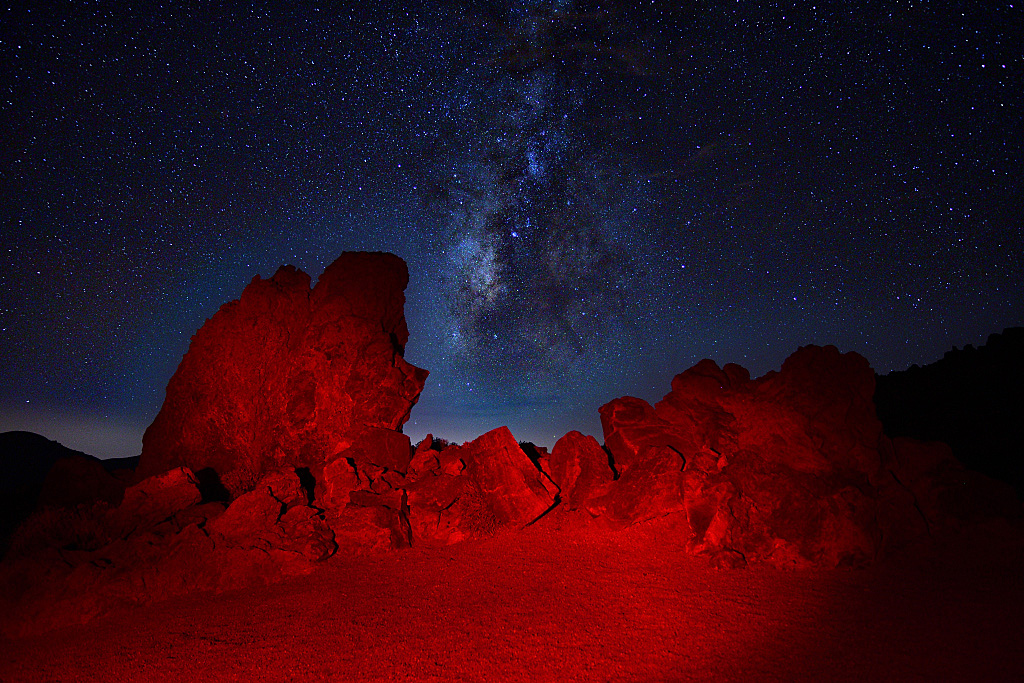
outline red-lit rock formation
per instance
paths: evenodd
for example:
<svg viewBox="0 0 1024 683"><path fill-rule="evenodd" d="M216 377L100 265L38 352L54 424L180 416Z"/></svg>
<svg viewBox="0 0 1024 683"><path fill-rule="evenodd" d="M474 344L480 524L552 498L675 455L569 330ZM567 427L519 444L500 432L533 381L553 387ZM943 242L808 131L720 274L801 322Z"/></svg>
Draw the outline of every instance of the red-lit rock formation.
<svg viewBox="0 0 1024 683"><path fill-rule="evenodd" d="M390 254L346 253L327 268L311 291L309 276L293 267L283 267L268 281L256 276L238 300L226 304L193 336L192 345L169 383L163 408L145 434L139 476L149 476L179 465L197 472L211 468L233 497L250 490L265 473L284 467L306 467L317 477L324 465L345 453L348 458L386 458L376 464L400 470L408 463L408 440L395 434L405 422L422 389L427 372L408 364L402 356L408 333L403 312L407 270L402 260ZM383 452L376 446L388 442Z"/></svg>
<svg viewBox="0 0 1024 683"><path fill-rule="evenodd" d="M854 353L841 354L833 347L803 347L785 361L781 370L753 381L742 367L704 361L674 378L671 392L655 406L633 397L618 398L600 409L610 463L593 440L571 432L556 445L550 460L552 476L568 509L580 508L616 527L677 513L690 550L721 556L730 564L753 561L784 565L865 565L884 550L954 523L956 519L996 514L1013 515L1014 503L1006 488L986 480L964 487L964 479L972 478L945 450L901 440L894 446L883 434L873 406L874 376L866 360Z"/></svg>
<svg viewBox="0 0 1024 683"><path fill-rule="evenodd" d="M573 430L561 438L555 445L549 457L550 478L560 487L560 504L570 511L582 508L592 499L596 492L601 492L613 481L614 473L609 464L609 457L594 438Z"/></svg>
<svg viewBox="0 0 1024 683"><path fill-rule="evenodd" d="M289 470L271 472L256 487L228 504L220 502L201 503L198 482L190 470L181 466L146 479L127 489L120 505L112 508L103 500L71 509L47 507L37 511L15 534L9 556L0 567L0 584L5 585L4 598L21 598L3 606L10 618L0 621L0 627L8 633L27 634L70 623L82 622L119 604L147 603L182 594L235 588L276 581L285 576L307 573L336 550L333 535L317 508L308 505L308 496L297 473Z"/></svg>
<svg viewBox="0 0 1024 683"><path fill-rule="evenodd" d="M124 489L115 479L109 495L88 496L67 485L65 471L54 473L51 500L23 525L12 541L12 558L4 565L4 582L29 586L29 598L20 605L30 631L87 616L118 602L146 602L182 593L230 588L305 572L340 549L346 555L419 545L445 544L531 523L553 506L557 489L524 453L506 428L495 430L464 446L419 453L414 467L409 439L399 431L423 386L426 372L407 364L401 355L408 336L402 310L407 274L403 261L389 254L345 254L328 268L311 291L308 276L292 268L281 268L271 280L254 279L238 301L227 304L200 329L168 387L165 404L147 432L134 486Z"/></svg>
<svg viewBox="0 0 1024 683"><path fill-rule="evenodd" d="M964 470L944 446L884 437L873 405L874 375L864 358L829 347L802 347L778 371L753 380L742 367L704 361L674 378L671 392L654 406L632 396L615 399L600 409L605 445L574 431L563 436L549 453L528 445L529 456L504 426L459 447L427 438L414 450L401 430L427 375L401 358L407 335L402 309L407 278L404 262L389 254L343 254L310 290L307 275L285 267L269 280L254 279L238 301L227 304L201 328L168 387L164 407L146 434L140 466L128 488L86 461L67 461L51 474L42 505L15 533L1 571L0 629L21 634L91 617L118 603L144 603L179 594L240 587L309 572L328 557L451 544L529 525L559 504L568 512L583 510L605 527L619 528L666 515L677 536L670 541L729 566L760 562L783 566L863 565L887 550L993 515L1014 516L1021 508L1005 488ZM586 517L566 514L567 525Z"/></svg>
<svg viewBox="0 0 1024 683"><path fill-rule="evenodd" d="M407 486L409 513L413 543L423 545L443 545L490 534L500 527L521 527L537 519L553 505L555 500L554 487L545 486L546 477L525 454L507 428L502 427L486 433L472 442L459 446L450 446L439 452L419 449L415 463L417 477Z"/></svg>
<svg viewBox="0 0 1024 683"><path fill-rule="evenodd" d="M803 347L785 362L781 371L752 381L745 370L732 364L722 368L707 360L674 378L671 392L653 408L638 399L619 399L601 408L606 441L621 477L602 495L588 502L588 510L621 524L678 511L684 512L690 546L695 551L736 553L749 561L765 561L777 564L863 564L875 557L880 541L871 481L882 474L878 446L881 430L872 405L873 375L865 359L855 354L841 354L833 347Z"/></svg>

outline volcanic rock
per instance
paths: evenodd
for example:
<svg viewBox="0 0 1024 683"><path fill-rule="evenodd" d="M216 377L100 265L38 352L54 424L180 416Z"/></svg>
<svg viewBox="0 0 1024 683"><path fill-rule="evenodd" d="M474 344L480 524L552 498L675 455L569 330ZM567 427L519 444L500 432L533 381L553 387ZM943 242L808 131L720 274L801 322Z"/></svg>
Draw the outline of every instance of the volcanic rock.
<svg viewBox="0 0 1024 683"><path fill-rule="evenodd" d="M785 361L781 371L752 381L745 369L731 364L722 369L707 359L673 379L672 391L654 407L637 398L616 399L600 409L606 443L619 476L602 495L590 497L585 507L590 513L620 526L679 512L685 515L689 546L695 552L736 554L748 561L764 561L779 565L812 564L829 566L866 563L875 557L880 541L872 483L883 476L878 448L881 430L872 405L873 375L865 359L855 354L840 354L834 347L803 347Z"/></svg>
<svg viewBox="0 0 1024 683"><path fill-rule="evenodd" d="M584 435L577 431L571 431L556 442L548 461L552 480L559 488L560 504L570 511L582 508L589 500L603 494L614 479L615 472L610 467L608 454L593 437Z"/></svg>
<svg viewBox="0 0 1024 683"><path fill-rule="evenodd" d="M388 440L383 432L398 432L422 390L427 372L408 364L402 356L408 336L403 309L408 274L404 261L388 253L346 253L328 267L311 291L309 276L293 267L283 267L268 281L256 276L238 300L224 305L193 337L191 346L169 384L163 408L144 436L139 472L144 477L181 465L198 472L210 467L233 497L249 491L265 473L285 467L307 467L316 478L325 464L348 450L352 459L379 459L378 464L400 470L408 465L409 452L391 442L382 450L366 447Z"/></svg>
<svg viewBox="0 0 1024 683"><path fill-rule="evenodd" d="M291 574L308 570L307 564L325 559L335 551L334 534L317 509L308 506L297 475L293 472L279 471L267 475L255 489L235 499L222 514L210 520L205 529L217 547L227 546L238 549L255 549L271 555L277 554L282 560L279 564L285 573Z"/></svg>
<svg viewBox="0 0 1024 683"><path fill-rule="evenodd" d="M444 545L467 539L487 536L504 527L517 528L533 522L551 508L556 500L542 479L546 477L526 455L506 426L491 431L462 446L450 446L433 456L434 468L423 471L407 488L407 500L413 545ZM424 451L419 450L415 461L417 467L427 467L430 462Z"/></svg>
<svg viewBox="0 0 1024 683"><path fill-rule="evenodd" d="M1021 508L1007 488L964 469L943 446L884 437L873 403L874 376L866 360L854 353L841 354L833 347L804 346L786 360L781 370L752 381L744 368L705 360L673 379L671 392L654 407L635 397L618 398L600 409L607 447L618 475L613 482L589 489L582 507L601 520L620 526L682 512L689 550L729 560L725 564L764 562L781 566L819 566L864 565L879 555L917 539L994 517L1018 518ZM568 487L570 479L560 473L555 479Z"/></svg>
<svg viewBox="0 0 1024 683"><path fill-rule="evenodd" d="M107 517L106 524L113 538L126 538L139 531L147 530L168 519L176 513L199 503L202 499L195 476L188 468L179 467L157 475L150 477L126 489L122 503L112 510Z"/></svg>

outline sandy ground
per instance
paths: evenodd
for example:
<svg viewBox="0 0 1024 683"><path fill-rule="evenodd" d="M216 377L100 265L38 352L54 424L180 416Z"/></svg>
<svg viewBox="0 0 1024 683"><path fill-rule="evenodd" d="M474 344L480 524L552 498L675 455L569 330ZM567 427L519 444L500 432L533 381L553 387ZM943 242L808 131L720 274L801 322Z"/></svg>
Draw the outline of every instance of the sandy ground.
<svg viewBox="0 0 1024 683"><path fill-rule="evenodd" d="M662 521L620 532L566 531L565 519L552 515L522 532L431 551L414 549L371 558L333 558L317 573L260 590L191 597L107 615L88 624L18 641L0 640L0 681L158 681L233 680L435 681L944 680L1024 680L1024 544L985 533L953 542L939 549L909 553L866 570L715 569L669 542Z"/></svg>

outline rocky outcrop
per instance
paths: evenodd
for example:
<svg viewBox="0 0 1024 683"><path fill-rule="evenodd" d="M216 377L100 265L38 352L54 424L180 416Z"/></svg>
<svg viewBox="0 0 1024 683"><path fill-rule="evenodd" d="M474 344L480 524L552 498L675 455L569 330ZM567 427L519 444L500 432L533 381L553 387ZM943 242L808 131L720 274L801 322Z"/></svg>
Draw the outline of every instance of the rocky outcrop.
<svg viewBox="0 0 1024 683"><path fill-rule="evenodd" d="M435 546L490 535L497 529L521 527L536 520L554 505L557 491L545 474L530 460L505 426L491 431L462 446L450 446L440 451L421 449L416 452L414 478L406 488L413 544Z"/></svg>
<svg viewBox="0 0 1024 683"><path fill-rule="evenodd" d="M409 523L402 490L413 449L401 430L428 374L402 358L408 335L403 310L408 275L404 261L388 253L345 253L325 270L314 288L305 272L283 266L269 281L256 277L237 300L224 305L193 337L192 344L170 382L162 409L146 433L142 455L130 487L76 459L52 471L41 506L12 539L12 556L3 571L50 591L40 603L65 604L65 614L92 613L76 596L88 592L93 600L144 602L176 593L227 588L306 571L344 546L347 552L372 552L410 544Z"/></svg>
<svg viewBox="0 0 1024 683"><path fill-rule="evenodd" d="M416 545L443 545L529 524L553 506L557 489L524 453L506 428L495 430L466 445L432 451L433 440L415 453L401 429L428 373L406 363L402 355L408 335L402 311L407 274L403 261L389 254L345 254L327 269L314 288L303 272L283 267L270 280L254 279L238 301L227 304L199 330L168 387L165 403L145 436L143 455L130 485L73 460L51 473L48 497L12 540L12 559L2 567L4 584L26 586L27 598L9 608L31 614L14 628L43 628L93 614L119 602L147 602L182 593L232 588L306 572L335 553L372 553Z"/></svg>
<svg viewBox="0 0 1024 683"><path fill-rule="evenodd" d="M955 525L958 519L1015 514L1014 502L991 480L962 485L967 472L940 446L900 440L894 444L884 435L873 404L874 376L866 360L854 353L840 354L836 348L807 346L788 357L780 371L752 381L744 368L704 361L674 378L671 392L655 406L633 397L618 398L600 409L608 460L592 439L571 433L557 443L550 459L552 476L568 508L581 508L610 526L626 526L656 517L677 515L681 536L692 552L714 555L729 564L763 562L780 566L835 566L867 564L885 550Z"/></svg>
<svg viewBox="0 0 1024 683"><path fill-rule="evenodd" d="M113 477L87 458L62 460L47 479L40 506L12 537L9 556L0 567L0 625L7 633L27 633L90 617L118 604L149 602L180 594L236 588L312 571L328 557L453 544L527 526L560 506L566 513L558 524L591 523L615 529L667 516L674 543L729 567L760 562L782 567L864 565L889 550L996 516L1018 517L1021 506L1003 486L963 469L944 445L886 437L874 409L875 378L865 358L830 347L802 347L779 370L754 380L740 366L703 361L673 379L670 393L655 405L634 397L617 398L599 409L606 443L573 431L563 436L549 454L499 427L462 446L427 437L414 449L401 430L427 376L401 357L407 336L402 310L407 273L401 260L388 254L344 254L310 290L308 275L285 267L269 280L254 279L238 301L225 305L199 332L169 385L163 409L146 434L139 469L130 477Z"/></svg>
<svg viewBox="0 0 1024 683"><path fill-rule="evenodd" d="M162 409L144 436L139 472L146 477L182 465L196 472L212 470L233 497L251 490L265 473L284 467L305 467L317 478L325 464L341 456L358 459L360 451L368 458L384 432L398 433L421 392L427 373L403 360L408 333L402 308L408 275L404 261L390 254L346 253L328 267L311 290L309 276L293 267L283 267L268 281L256 276L238 300L224 305L194 336L190 347L169 384ZM399 447L387 449L385 467L401 470L410 455Z"/></svg>
<svg viewBox="0 0 1024 683"><path fill-rule="evenodd" d="M10 556L0 568L6 618L0 624L8 635L26 635L70 623L83 622L117 605L147 603L194 592L222 590L276 581L283 577L307 573L336 550L333 533L322 518L321 510L311 506L300 475L288 469L269 473L253 489L230 502L202 502L198 482L189 469L179 467L143 480L125 491L123 500L116 508L101 500L71 508L43 507L14 534Z"/></svg>
<svg viewBox="0 0 1024 683"><path fill-rule="evenodd" d="M88 619L117 605L147 603L197 591L216 591L258 584L312 571L318 563L336 554L373 553L414 545L430 547L489 536L501 530L520 528L539 518L555 504L555 488L522 451L507 428L499 428L464 446L450 446L440 451L422 448L408 474L353 459L338 458L324 468L321 480L314 483L308 470L284 468L267 473L251 490L227 502L202 500L199 479L186 467L177 467L130 486L117 507L101 500L75 507L44 507L18 529L12 543L11 557L0 568L0 584L5 585L4 597L16 599L1 607L9 616L0 625L8 634L24 635Z"/></svg>

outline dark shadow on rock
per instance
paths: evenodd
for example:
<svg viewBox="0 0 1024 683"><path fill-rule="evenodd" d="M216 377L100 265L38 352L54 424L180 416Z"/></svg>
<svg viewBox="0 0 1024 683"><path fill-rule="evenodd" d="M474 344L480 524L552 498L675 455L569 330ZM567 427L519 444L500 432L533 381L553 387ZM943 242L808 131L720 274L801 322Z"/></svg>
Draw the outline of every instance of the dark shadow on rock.
<svg viewBox="0 0 1024 683"><path fill-rule="evenodd" d="M540 460L543 454L541 450L534 444L531 442L525 441L518 444L521 450L523 451L538 470L542 469L540 465Z"/></svg>
<svg viewBox="0 0 1024 683"><path fill-rule="evenodd" d="M316 480L308 467L299 467L294 470L299 479L302 488L307 498L307 505L313 506L314 498L314 493L316 485Z"/></svg>
<svg viewBox="0 0 1024 683"><path fill-rule="evenodd" d="M217 472L212 468L207 467L195 473L196 482L202 497L202 503L217 502L230 502L230 493L223 484Z"/></svg>
<svg viewBox="0 0 1024 683"><path fill-rule="evenodd" d="M606 444L601 446L603 451L607 454L607 458L608 466L613 474L613 481L619 479L620 473L616 467L614 461L614 457L611 451Z"/></svg>

